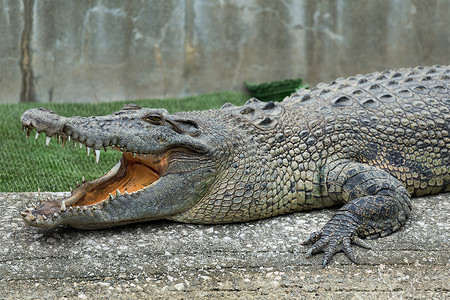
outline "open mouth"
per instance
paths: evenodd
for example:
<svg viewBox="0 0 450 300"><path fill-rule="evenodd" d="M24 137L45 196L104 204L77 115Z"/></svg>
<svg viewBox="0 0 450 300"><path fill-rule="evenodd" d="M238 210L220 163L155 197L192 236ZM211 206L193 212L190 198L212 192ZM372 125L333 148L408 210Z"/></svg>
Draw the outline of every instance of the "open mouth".
<svg viewBox="0 0 450 300"><path fill-rule="evenodd" d="M130 153L124 153L120 161L107 173L103 176L97 179L83 183L74 190L72 196L65 200L65 204L73 207L94 205L109 199L113 199L117 196L124 194L131 194L144 189L158 180L166 164L162 163L163 159L152 155L134 155Z"/></svg>
<svg viewBox="0 0 450 300"><path fill-rule="evenodd" d="M97 210L104 208L110 201L118 197L129 197L139 193L150 187L162 177L168 166L169 151L159 154L146 154L129 152L124 148L117 145L108 146L123 153L122 157L116 165L104 175L94 180L86 181L85 180L72 191L70 196L62 199L55 200L43 201L37 206L33 208L29 208L21 214L28 223L41 226L53 224L63 214L68 213L85 212L93 214ZM67 140L73 140L73 142L83 144L82 142L69 136L56 134L53 137L65 144ZM34 128L26 126L25 125L24 129L28 137ZM100 156L100 150L96 149L94 152L98 163ZM48 146L52 137L47 136L46 145ZM92 150L86 145L88 153ZM36 132L36 138L40 135Z"/></svg>

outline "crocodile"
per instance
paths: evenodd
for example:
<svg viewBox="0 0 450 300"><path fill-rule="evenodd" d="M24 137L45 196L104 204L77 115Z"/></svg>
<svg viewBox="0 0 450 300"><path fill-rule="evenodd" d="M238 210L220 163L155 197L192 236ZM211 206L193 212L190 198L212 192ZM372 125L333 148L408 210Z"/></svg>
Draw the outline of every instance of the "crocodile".
<svg viewBox="0 0 450 300"><path fill-rule="evenodd" d="M24 112L20 121L28 136L33 129L39 134L45 132L47 146L52 137L85 145L88 151L93 150L98 162L102 148L113 148L123 153L119 162L103 176L91 181L84 181L68 197L42 201L36 208L28 208L22 212L25 222L34 227L49 228L63 224L82 229L106 228L130 223L161 219L190 223L214 224L249 221L290 213L329 207L341 207L322 229L311 234L302 244L310 245L307 256L324 251L322 266L326 265L336 252L343 251L351 261L358 262L350 244L370 248L364 238L383 237L399 229L411 214L411 197L450 191L450 126L449 65L390 70L338 79L327 84L322 83L311 89L299 91L279 102L263 102L251 97L242 107L226 103L219 109L169 114L165 109L142 108L135 104L127 104L119 111L105 116L83 117L64 117L44 108L31 109Z"/></svg>

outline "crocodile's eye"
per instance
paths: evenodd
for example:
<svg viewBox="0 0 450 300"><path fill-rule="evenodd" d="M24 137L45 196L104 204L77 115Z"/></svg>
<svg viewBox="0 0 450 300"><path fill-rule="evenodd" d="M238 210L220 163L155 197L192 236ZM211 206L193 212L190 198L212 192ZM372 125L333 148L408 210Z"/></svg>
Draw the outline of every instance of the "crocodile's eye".
<svg viewBox="0 0 450 300"><path fill-rule="evenodd" d="M200 132L198 124L194 121L190 120L178 119L172 119L169 117L165 117L158 113L151 113L143 117L142 120L153 125L162 126L166 126L170 128L174 131L181 134L187 134L193 136L199 136Z"/></svg>
<svg viewBox="0 0 450 300"><path fill-rule="evenodd" d="M157 114L149 114L145 116L142 119L147 122L154 125L160 125L164 124L164 119L161 115Z"/></svg>

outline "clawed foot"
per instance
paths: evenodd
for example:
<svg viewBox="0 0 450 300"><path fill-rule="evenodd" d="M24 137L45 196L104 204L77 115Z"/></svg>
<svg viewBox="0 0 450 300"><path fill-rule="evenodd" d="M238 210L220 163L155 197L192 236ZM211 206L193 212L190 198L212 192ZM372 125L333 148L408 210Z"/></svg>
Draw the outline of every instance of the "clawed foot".
<svg viewBox="0 0 450 300"><path fill-rule="evenodd" d="M370 250L371 246L361 239L356 236L356 230L348 227L342 228L343 226L336 227L329 223L326 224L322 230L312 233L309 238L302 243L304 245L312 245L312 247L308 250L307 255L308 258L317 253L324 252L324 258L322 266L324 268L336 252L343 251L352 262L357 263L357 260L351 248L352 243Z"/></svg>

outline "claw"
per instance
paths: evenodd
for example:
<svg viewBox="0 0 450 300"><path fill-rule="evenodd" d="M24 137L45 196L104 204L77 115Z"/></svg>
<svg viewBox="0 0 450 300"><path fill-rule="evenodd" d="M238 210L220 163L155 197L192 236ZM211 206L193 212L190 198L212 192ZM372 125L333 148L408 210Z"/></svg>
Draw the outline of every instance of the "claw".
<svg viewBox="0 0 450 300"><path fill-rule="evenodd" d="M336 242L331 241L331 242L326 248L324 252L324 261L323 259L322 267L325 267L334 255L338 250L338 246Z"/></svg>
<svg viewBox="0 0 450 300"><path fill-rule="evenodd" d="M351 248L351 243L349 239L344 239L343 244L341 248L342 250L345 254L352 262L356 264L358 263L356 257L353 252Z"/></svg>
<svg viewBox="0 0 450 300"><path fill-rule="evenodd" d="M343 226L341 222L338 223L332 220L326 224L322 230L312 233L309 238L304 241L303 245L312 245L309 249L306 254L308 258L317 253L324 252L322 267L325 267L332 259L332 258L337 252L342 251L352 262L358 264L357 259L351 247L352 243L365 248L370 248L370 246L356 235L357 230L355 226Z"/></svg>
<svg viewBox="0 0 450 300"><path fill-rule="evenodd" d="M325 256L324 255L324 259L322 264L322 268L325 268L331 258L334 254L329 255Z"/></svg>
<svg viewBox="0 0 450 300"><path fill-rule="evenodd" d="M351 242L352 240L352 243L359 246L367 249L371 249L372 247L368 243L356 236L353 236Z"/></svg>
<svg viewBox="0 0 450 300"><path fill-rule="evenodd" d="M328 240L323 239L318 241L308 250L307 255L307 257L311 257L314 254L321 252L327 244Z"/></svg>
<svg viewBox="0 0 450 300"><path fill-rule="evenodd" d="M312 251L313 253L313 249L311 248L307 251L306 256L306 258L311 258L313 254Z"/></svg>

